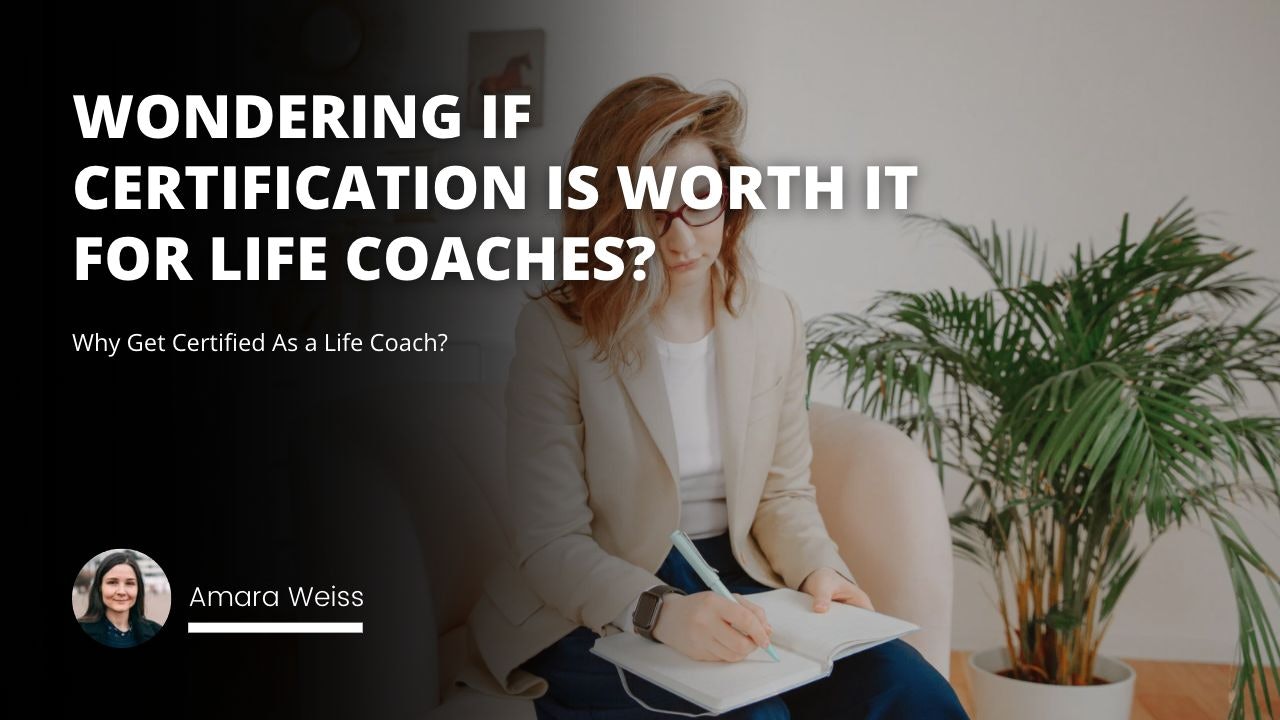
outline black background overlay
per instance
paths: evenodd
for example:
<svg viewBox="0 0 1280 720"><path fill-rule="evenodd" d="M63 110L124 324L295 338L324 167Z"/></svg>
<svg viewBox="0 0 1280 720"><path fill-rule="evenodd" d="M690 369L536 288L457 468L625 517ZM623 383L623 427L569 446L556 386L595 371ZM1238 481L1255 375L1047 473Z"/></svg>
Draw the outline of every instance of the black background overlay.
<svg viewBox="0 0 1280 720"><path fill-rule="evenodd" d="M40 616L48 680L61 690L49 705L77 714L116 703L122 690L136 701L135 714L175 716L370 717L401 716L430 707L435 670L398 663L396 648L434 642L434 626L418 609L429 593L411 577L398 577L384 549L413 547L412 539L387 535L378 513L397 505L399 489L380 485L378 459L367 443L415 443L378 419L395 413L352 412L317 392L350 377L376 375L381 357L364 354L249 353L75 353L70 339L76 333L171 335L224 333L311 336L347 329L332 316L298 309L323 306L345 279L344 244L357 236L324 214L259 211L87 211L74 201L75 174L88 165L338 165L326 157L333 144L314 140L148 140L132 128L125 140L81 139L72 96L166 94L180 101L187 94L401 94L460 93L464 66L424 69L412 89L343 85L298 65L298 27L312 3L95 3L78 7L46 6L43 20L42 235L43 523ZM161 564L173 588L173 606L164 631L142 646L125 651L101 647L83 634L68 607L68 590L81 566L96 553L115 546L140 550ZM298 282L292 267L281 282L209 280L209 237L226 236L229 248L242 247L245 235L328 235L326 282ZM88 281L75 281L75 236L183 237L193 281L114 280L98 265ZM300 620L363 621L365 635L320 637L187 635L187 621ZM282 608L188 609L193 589L279 589ZM288 586L363 590L364 607L291 610L284 594ZM445 302L448 282L428 288L424 279L418 302ZM436 359L423 355L421 378L431 381ZM470 321L460 309L458 326Z"/></svg>

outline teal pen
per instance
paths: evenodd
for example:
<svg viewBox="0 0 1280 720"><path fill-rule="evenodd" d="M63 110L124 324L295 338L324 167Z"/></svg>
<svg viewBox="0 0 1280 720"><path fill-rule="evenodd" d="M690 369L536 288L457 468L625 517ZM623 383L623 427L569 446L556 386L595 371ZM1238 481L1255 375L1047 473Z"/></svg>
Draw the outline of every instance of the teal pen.
<svg viewBox="0 0 1280 720"><path fill-rule="evenodd" d="M675 547L709 588L726 599L736 603L737 601L719 578L717 571L708 564L697 549L692 540L681 530L675 530L670 537ZM776 662L781 661L771 644L764 648L768 655Z"/></svg>

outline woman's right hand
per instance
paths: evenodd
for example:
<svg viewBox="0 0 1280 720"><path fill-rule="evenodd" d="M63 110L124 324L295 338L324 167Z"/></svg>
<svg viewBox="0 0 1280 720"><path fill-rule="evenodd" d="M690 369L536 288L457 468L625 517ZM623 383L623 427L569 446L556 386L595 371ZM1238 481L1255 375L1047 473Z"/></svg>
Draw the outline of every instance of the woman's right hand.
<svg viewBox="0 0 1280 720"><path fill-rule="evenodd" d="M694 660L735 662L745 658L757 648L767 647L771 641L772 628L768 623L763 609L737 594L738 605L710 590L686 596L673 593L666 595L653 634L655 639L676 649Z"/></svg>

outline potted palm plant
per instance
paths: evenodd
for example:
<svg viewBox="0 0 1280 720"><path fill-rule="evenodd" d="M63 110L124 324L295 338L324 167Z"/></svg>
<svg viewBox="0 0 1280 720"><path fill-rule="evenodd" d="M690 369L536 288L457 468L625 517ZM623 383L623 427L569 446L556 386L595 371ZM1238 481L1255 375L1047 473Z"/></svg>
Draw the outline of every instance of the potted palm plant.
<svg viewBox="0 0 1280 720"><path fill-rule="evenodd" d="M1234 266L1249 253L1198 231L1195 214L1180 202L1138 239L1131 239L1126 214L1116 243L1099 254L1077 246L1066 269L1047 278L1043 251L1024 237L1018 246L993 225L990 235L940 219L912 217L946 230L983 267L994 287L979 294L950 290L881 293L865 315L829 314L809 322L809 387L818 372L842 379L844 404L893 423L922 441L942 477L957 470L970 480L962 508L951 517L956 554L990 570L1004 630L1003 646L971 656L970 670L978 713L984 720L1007 717L1129 717L1133 672L1126 664L1098 655L1118 600L1156 538L1187 520L1208 523L1219 541L1235 595L1240 631L1230 717L1276 717L1267 679L1279 686L1277 635L1259 593L1269 591L1280 599L1280 576L1261 556L1232 512L1234 502L1247 499L1280 510L1280 416L1247 411L1245 383L1259 383L1275 401L1280 381L1280 337L1270 324L1279 305L1271 281L1237 272Z"/></svg>

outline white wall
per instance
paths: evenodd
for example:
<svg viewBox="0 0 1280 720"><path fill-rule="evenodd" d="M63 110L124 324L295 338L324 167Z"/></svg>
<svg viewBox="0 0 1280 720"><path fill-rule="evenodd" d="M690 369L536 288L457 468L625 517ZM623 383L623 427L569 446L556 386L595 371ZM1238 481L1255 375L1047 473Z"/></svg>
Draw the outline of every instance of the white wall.
<svg viewBox="0 0 1280 720"><path fill-rule="evenodd" d="M751 113L745 149L755 164L846 164L852 208L842 212L766 211L751 233L764 278L794 293L808 317L835 310L860 311L880 289L983 288L981 276L952 243L905 228L898 213L861 211L859 168L868 164L918 164L911 209L973 223L1035 228L1049 249L1051 268L1078 242L1111 243L1125 211L1142 228L1186 194L1222 237L1257 250L1246 269L1280 279L1280 244L1275 221L1280 180L1280 6L1268 0L1219 2L919 2L590 2L558 3L553 15L540 3L467 5L446 29L425 9L405 9L403 17L417 38L386 69L392 77L466 57L466 30L544 28L547 33L545 124L500 149L502 160L538 166L563 162L578 124L598 98L618 83L642 74L666 71L691 86L724 77L744 88ZM1160 539L1122 602L1103 651L1131 656L1231 661L1236 630L1233 598L1218 548L1206 529L1187 528ZM995 645L1000 637L994 610L981 589L981 573L959 561L954 640L961 650ZM557 232L554 215L532 213L521 218L457 220L465 234ZM502 327L514 319L519 289L478 284L460 290ZM1243 515L1247 529L1273 564L1280 564L1280 519L1254 512ZM453 150L481 154L499 150L466 139ZM953 507L963 488L946 488ZM1258 409L1276 409L1258 396Z"/></svg>

